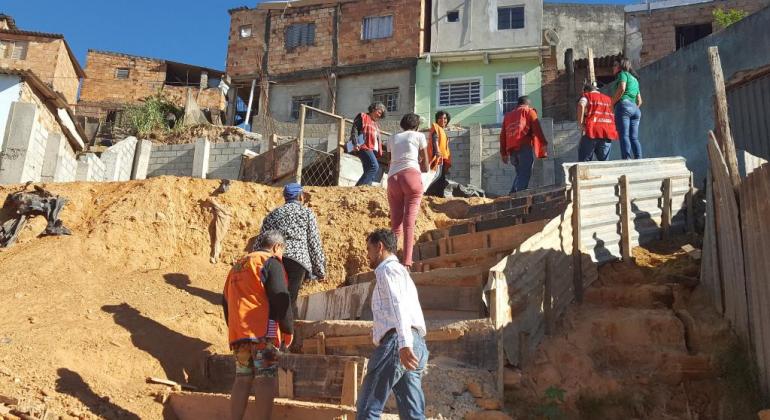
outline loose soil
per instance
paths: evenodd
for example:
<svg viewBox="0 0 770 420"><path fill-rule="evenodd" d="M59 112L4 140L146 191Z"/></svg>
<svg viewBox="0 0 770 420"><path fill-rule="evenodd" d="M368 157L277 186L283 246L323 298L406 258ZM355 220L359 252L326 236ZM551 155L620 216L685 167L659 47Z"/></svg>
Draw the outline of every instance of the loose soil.
<svg viewBox="0 0 770 420"><path fill-rule="evenodd" d="M43 185L48 189L71 200L60 214L65 226L72 230L73 236L37 238L46 223L40 216L26 225L16 245L0 251L0 306L4 311L0 324L0 396L9 397L16 406L37 417L55 418L162 418L163 407L153 397L167 387L144 383L147 376L161 377L184 383L199 384L201 363L207 352L222 353L227 352L225 327L220 306L220 293L231 261L244 253L249 239L258 233L264 215L283 202L280 189L235 181L228 192L216 198L233 213L219 264L209 263L211 211L201 204L218 185L218 181L169 177L119 183L72 183ZM389 226L387 196L381 188L307 188L308 205L316 213L328 262L326 281L305 285L301 294L339 287L348 275L368 270L365 259L365 234L372 229ZM417 234L458 222L469 205L467 200L427 199L422 203L416 226ZM1 186L0 199L17 190L22 186Z"/></svg>

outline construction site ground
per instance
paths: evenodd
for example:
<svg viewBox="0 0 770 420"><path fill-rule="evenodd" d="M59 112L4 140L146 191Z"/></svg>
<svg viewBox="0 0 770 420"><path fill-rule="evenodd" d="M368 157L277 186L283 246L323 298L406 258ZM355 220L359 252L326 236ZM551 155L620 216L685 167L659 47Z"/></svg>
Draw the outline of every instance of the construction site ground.
<svg viewBox="0 0 770 420"><path fill-rule="evenodd" d="M211 213L204 203L219 181L163 177L143 181L93 184L89 183L48 184L44 187L71 200L60 214L65 226L72 230L73 236L37 238L46 223L41 217L30 221L15 246L0 251L0 308L0 404L41 419L102 418L163 418L169 408L158 402L168 387L145 382L146 377L158 377L195 385L203 382L200 367L208 354L227 354L226 331L220 304L221 289L231 260L245 253L249 239L258 233L264 215L283 202L280 189L235 181L219 199L233 214L219 264L209 263ZM699 239L691 235L634 250L635 264L613 263L600 267L599 281L586 291L584 304L572 306L523 371L510 370L505 410L515 418L656 419L749 419L757 414L756 390L748 379L750 372L727 325L698 293L698 262L680 248ZM353 274L369 271L365 259L365 234L374 228L389 226L387 196L382 188L309 188L309 204L317 215L328 261L326 281L306 284L301 294L337 289ZM426 395L429 405L468 404L461 416L478 411L476 394L492 394L494 390L476 389L493 387L493 378L486 378L437 358L431 378L431 391ZM485 199L430 199L424 199L417 222L417 234L463 222L470 205L484 203ZM0 198L22 187L2 186ZM496 410L486 418L499 418Z"/></svg>

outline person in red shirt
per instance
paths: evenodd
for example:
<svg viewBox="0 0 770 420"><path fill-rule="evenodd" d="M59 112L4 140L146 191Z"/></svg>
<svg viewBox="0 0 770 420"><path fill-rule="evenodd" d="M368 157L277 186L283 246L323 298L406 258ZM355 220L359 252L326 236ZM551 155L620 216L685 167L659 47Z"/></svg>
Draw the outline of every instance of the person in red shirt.
<svg viewBox="0 0 770 420"><path fill-rule="evenodd" d="M284 236L277 229L262 232L257 240L257 251L250 253L233 264L224 286L222 303L228 328L228 340L236 362L236 375L231 394L231 420L242 420L247 407L249 395L252 391L256 399L256 418L270 420L277 384L277 376L279 349L289 347L293 340L293 316L286 272L281 262L285 244Z"/></svg>
<svg viewBox="0 0 770 420"><path fill-rule="evenodd" d="M358 156L361 161L364 172L357 182L356 186L364 185L369 186L376 181L379 173L379 164L377 159L383 155L383 146L378 122L386 116L386 108L384 104L380 102L374 102L368 108L368 112L358 114L354 120L350 135L354 147L352 152Z"/></svg>
<svg viewBox="0 0 770 420"><path fill-rule="evenodd" d="M589 83L584 86L584 92L578 103L577 110L577 121L583 135L578 148L578 162L592 161L595 154L598 161L604 161L608 158L613 140L617 142L618 136L612 104L612 98L600 92L594 84Z"/></svg>
<svg viewBox="0 0 770 420"><path fill-rule="evenodd" d="M527 190L535 158L547 158L547 142L540 125L536 110L531 107L531 102L527 96L523 96L518 99L518 104L515 109L505 114L500 134L500 152L503 163L510 163L516 168L516 173L510 193Z"/></svg>

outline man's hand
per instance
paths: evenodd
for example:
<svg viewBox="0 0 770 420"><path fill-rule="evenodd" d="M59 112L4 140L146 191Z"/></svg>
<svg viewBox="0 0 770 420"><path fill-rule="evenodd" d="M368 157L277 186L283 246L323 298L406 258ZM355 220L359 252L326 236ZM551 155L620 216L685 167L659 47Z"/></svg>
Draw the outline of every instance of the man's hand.
<svg viewBox="0 0 770 420"><path fill-rule="evenodd" d="M408 370L416 370L419 366L419 361L416 357L411 348L407 347L399 349L399 355L401 364Z"/></svg>
<svg viewBox="0 0 770 420"><path fill-rule="evenodd" d="M504 164L508 164L509 162L509 156L507 155L502 155L502 161Z"/></svg>

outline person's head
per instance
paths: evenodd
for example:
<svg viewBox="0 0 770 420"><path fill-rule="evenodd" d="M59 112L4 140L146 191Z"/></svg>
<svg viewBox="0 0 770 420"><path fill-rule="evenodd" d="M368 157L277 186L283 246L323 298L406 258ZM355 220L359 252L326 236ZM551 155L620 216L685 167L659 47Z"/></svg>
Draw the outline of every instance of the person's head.
<svg viewBox="0 0 770 420"><path fill-rule="evenodd" d="M441 110L435 114L435 121L440 127L445 128L447 127L451 119L451 116L448 112Z"/></svg>
<svg viewBox="0 0 770 420"><path fill-rule="evenodd" d="M374 269L383 261L391 255L395 254L397 247L397 242L395 234L391 230L381 228L370 233L367 237L367 258L371 269Z"/></svg>
<svg viewBox="0 0 770 420"><path fill-rule="evenodd" d="M303 189L301 185L297 183L290 183L285 185L283 191L283 195L286 202L293 201L302 201L303 193L302 195Z"/></svg>
<svg viewBox="0 0 770 420"><path fill-rule="evenodd" d="M615 61L613 65L613 74L617 74L622 71L628 72L632 74L635 74L632 64L630 60L626 58L623 58Z"/></svg>
<svg viewBox="0 0 770 420"><path fill-rule="evenodd" d="M269 230L260 234L257 238L255 244L255 249L267 251L278 258L282 258L285 247L285 239L282 233L277 230Z"/></svg>
<svg viewBox="0 0 770 420"><path fill-rule="evenodd" d="M531 102L529 97L525 95L520 97L519 96L517 103L518 106L531 106Z"/></svg>
<svg viewBox="0 0 770 420"><path fill-rule="evenodd" d="M589 83L585 83L583 89L584 92L589 92L598 91L598 87L595 84L588 82Z"/></svg>
<svg viewBox="0 0 770 420"><path fill-rule="evenodd" d="M376 121L385 118L386 114L386 109L385 105L381 102L375 102L370 104L368 108L368 113L371 118Z"/></svg>
<svg viewBox="0 0 770 420"><path fill-rule="evenodd" d="M420 124L420 118L417 114L411 113L406 113L402 118L400 122L401 128L406 131L415 131L419 128Z"/></svg>

